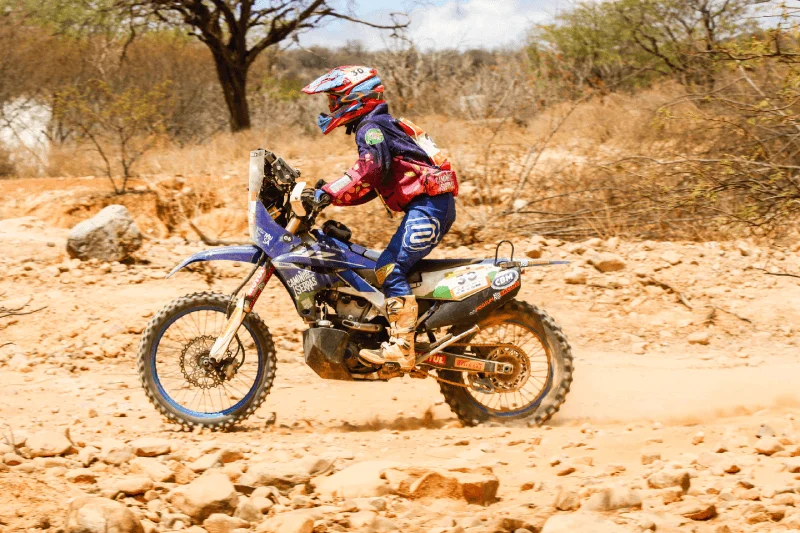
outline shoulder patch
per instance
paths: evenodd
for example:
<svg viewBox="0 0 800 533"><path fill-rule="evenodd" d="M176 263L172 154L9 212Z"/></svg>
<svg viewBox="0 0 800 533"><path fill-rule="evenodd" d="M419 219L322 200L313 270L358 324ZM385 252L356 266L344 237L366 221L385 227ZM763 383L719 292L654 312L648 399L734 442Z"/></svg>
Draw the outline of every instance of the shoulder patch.
<svg viewBox="0 0 800 533"><path fill-rule="evenodd" d="M370 146L379 144L384 141L384 136L382 131L378 128L370 128L365 134L365 142Z"/></svg>

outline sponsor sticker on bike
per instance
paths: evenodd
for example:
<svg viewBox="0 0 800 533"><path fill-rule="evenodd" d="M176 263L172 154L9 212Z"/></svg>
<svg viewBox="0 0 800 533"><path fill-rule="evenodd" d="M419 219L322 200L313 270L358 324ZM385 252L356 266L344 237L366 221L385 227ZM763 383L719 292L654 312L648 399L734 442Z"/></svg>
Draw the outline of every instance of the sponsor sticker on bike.
<svg viewBox="0 0 800 533"><path fill-rule="evenodd" d="M455 278L455 284L451 289L451 293L456 299L476 292L484 288L488 285L488 280L485 275L474 272L471 272Z"/></svg>
<svg viewBox="0 0 800 533"><path fill-rule="evenodd" d="M470 315L474 315L481 311L485 308L494 303L502 299L506 295L518 288L521 284L518 278L513 284L498 292L496 292L488 299L477 306L474 310L470 312Z"/></svg>
<svg viewBox="0 0 800 533"><path fill-rule="evenodd" d="M446 358L444 355L440 355L436 354L438 355L433 355L429 357L426 361L426 363L439 366L442 366L446 364Z"/></svg>
<svg viewBox="0 0 800 533"><path fill-rule="evenodd" d="M492 283L492 287L497 290L501 290L511 285L519 279L519 273L515 270L507 270L497 273Z"/></svg>
<svg viewBox="0 0 800 533"><path fill-rule="evenodd" d="M268 233L262 228L258 227L257 230L257 240L265 247L269 247L271 244L273 239L272 235Z"/></svg>
<svg viewBox="0 0 800 533"><path fill-rule="evenodd" d="M295 294L295 296L314 291L318 286L315 274L313 272L306 270L302 270L297 274L287 280L287 285Z"/></svg>
<svg viewBox="0 0 800 533"><path fill-rule="evenodd" d="M453 299L462 300L490 286L491 282L488 275L490 269L484 265L461 268L447 273L444 278L438 283L431 296L438 299Z"/></svg>
<svg viewBox="0 0 800 533"><path fill-rule="evenodd" d="M456 358L454 366L457 368L460 368L479 371L483 370L485 366L482 362L464 359Z"/></svg>

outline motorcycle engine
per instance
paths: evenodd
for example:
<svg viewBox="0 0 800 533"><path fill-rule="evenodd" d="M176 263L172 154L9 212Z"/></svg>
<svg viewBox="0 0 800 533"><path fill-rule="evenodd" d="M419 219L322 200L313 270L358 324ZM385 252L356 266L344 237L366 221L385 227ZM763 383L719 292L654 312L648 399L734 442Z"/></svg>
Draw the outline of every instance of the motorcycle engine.
<svg viewBox="0 0 800 533"><path fill-rule="evenodd" d="M374 318L379 314L375 307L365 299L343 294L338 297L335 307L336 313L342 320L351 320L355 322L368 322Z"/></svg>

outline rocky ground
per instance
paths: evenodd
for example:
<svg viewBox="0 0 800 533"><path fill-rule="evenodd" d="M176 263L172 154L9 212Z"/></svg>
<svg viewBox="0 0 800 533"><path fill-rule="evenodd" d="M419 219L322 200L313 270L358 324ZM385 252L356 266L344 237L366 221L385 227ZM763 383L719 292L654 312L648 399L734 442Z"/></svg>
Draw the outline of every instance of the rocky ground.
<svg viewBox="0 0 800 533"><path fill-rule="evenodd" d="M571 260L571 266L535 269L525 274L520 298L546 308L565 329L576 355L575 383L562 410L545 428L463 427L444 405L435 382L404 379L381 384L323 382L302 364L301 325L283 291L269 286L257 308L276 338L279 362L275 388L257 414L231 433L184 432L160 419L140 388L134 365L138 337L151 316L174 297L199 290L231 291L247 272L244 265L212 266L164 279L164 273L183 257L206 246L177 239L146 239L133 264L83 262L66 256L66 232L37 217L0 220L0 307L34 313L0 318L0 379L2 383L0 458L0 531L138 532L174 531L307 533L313 531L539 532L735 532L800 530L800 399L796 385L800 370L800 282L781 273L800 273L800 246L769 250L748 242L704 243L627 242L616 239L568 243L537 238L519 241L527 256ZM492 255L493 244L475 249L442 248L440 256Z"/></svg>

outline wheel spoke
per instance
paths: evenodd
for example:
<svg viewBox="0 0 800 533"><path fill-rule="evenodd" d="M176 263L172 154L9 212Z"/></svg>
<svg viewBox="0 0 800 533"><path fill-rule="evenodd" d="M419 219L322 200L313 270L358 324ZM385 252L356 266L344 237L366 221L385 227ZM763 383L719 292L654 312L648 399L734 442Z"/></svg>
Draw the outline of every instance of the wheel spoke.
<svg viewBox="0 0 800 533"><path fill-rule="evenodd" d="M500 413L526 409L539 399L545 388L550 371L550 356L547 346L536 331L515 322L506 321L486 327L469 342L476 345L484 344L490 346L480 349L481 356L498 362L513 364L513 373L506 375L488 375L488 380L494 388L495 393L488 393L469 387L467 390L471 396L488 410ZM466 382L471 383L474 378L470 377Z"/></svg>
<svg viewBox="0 0 800 533"><path fill-rule="evenodd" d="M154 356L156 368L155 376L167 397L182 410L207 414L221 413L235 406L253 392L260 374L261 359L258 344L251 331L243 324L226 357L234 357L234 375L229 381L224 375L224 364L208 358L210 350L226 322L225 310L221 308L201 308L190 310L172 321L158 339ZM251 350L258 355L254 358L246 358L247 350Z"/></svg>

